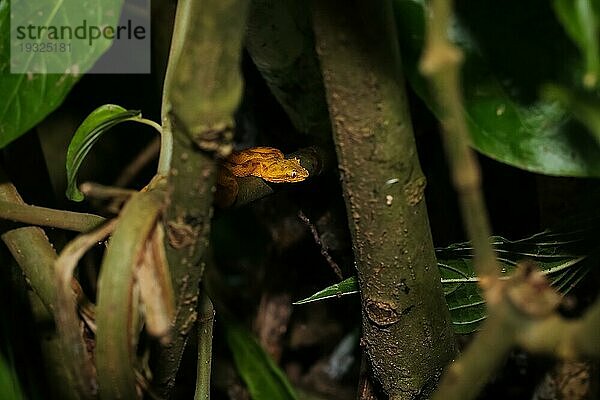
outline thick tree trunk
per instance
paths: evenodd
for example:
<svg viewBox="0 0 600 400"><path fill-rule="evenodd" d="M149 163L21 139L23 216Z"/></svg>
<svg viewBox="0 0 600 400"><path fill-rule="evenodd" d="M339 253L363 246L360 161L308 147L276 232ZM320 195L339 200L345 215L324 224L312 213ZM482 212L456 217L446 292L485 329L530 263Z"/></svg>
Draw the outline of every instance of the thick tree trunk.
<svg viewBox="0 0 600 400"><path fill-rule="evenodd" d="M420 169L401 75L395 28L390 2L315 0L313 6L316 39L327 95L359 279L363 312L363 345L376 380L391 399L411 399L421 395L425 397L434 385L441 370L454 357L456 350L448 310L445 304L430 233L424 197L425 179Z"/></svg>

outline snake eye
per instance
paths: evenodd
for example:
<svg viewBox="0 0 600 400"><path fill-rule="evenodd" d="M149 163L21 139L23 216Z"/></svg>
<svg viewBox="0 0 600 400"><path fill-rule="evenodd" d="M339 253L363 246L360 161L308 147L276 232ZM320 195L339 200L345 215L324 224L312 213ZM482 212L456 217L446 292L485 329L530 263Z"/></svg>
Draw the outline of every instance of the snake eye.
<svg viewBox="0 0 600 400"><path fill-rule="evenodd" d="M297 174L296 171L292 171L291 173L291 177L294 178L296 178Z"/></svg>

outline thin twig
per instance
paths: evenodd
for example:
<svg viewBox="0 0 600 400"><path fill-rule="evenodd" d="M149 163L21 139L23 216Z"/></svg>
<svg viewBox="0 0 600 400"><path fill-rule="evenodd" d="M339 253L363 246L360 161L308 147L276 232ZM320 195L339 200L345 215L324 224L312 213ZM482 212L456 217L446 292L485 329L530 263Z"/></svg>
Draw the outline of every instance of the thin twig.
<svg viewBox="0 0 600 400"><path fill-rule="evenodd" d="M137 387L143 391L150 399L155 400L164 400L164 398L160 396L152 390L151 385L145 377L140 371L136 369L135 371L135 375Z"/></svg>
<svg viewBox="0 0 600 400"><path fill-rule="evenodd" d="M309 228L312 234L314 240L317 245L319 245L321 253L336 275L340 280L343 280L343 275L341 270L337 263L333 259L329 253L326 245L322 241L318 232L315 226L311 222L309 218L301 211L299 211L298 214L299 219Z"/></svg>
<svg viewBox="0 0 600 400"><path fill-rule="evenodd" d="M213 328L215 313L212 302L203 289L200 295L199 309L200 313L197 325L198 333L198 348L197 369L196 386L194 400L210 400L210 384L211 370L212 350Z"/></svg>
<svg viewBox="0 0 600 400"><path fill-rule="evenodd" d="M161 146L160 138L156 137L147 145L123 171L115 181L113 186L120 187L126 187L140 172L144 167L158 156Z"/></svg>
<svg viewBox="0 0 600 400"><path fill-rule="evenodd" d="M137 121L152 127L159 132L161 136L161 140L158 164L157 169L157 175L168 176L171 167L171 163L173 151L173 140L172 131L169 129L163 129L161 125L151 120L143 118L139 118Z"/></svg>
<svg viewBox="0 0 600 400"><path fill-rule="evenodd" d="M102 185L91 182L86 182L80 185L80 189L85 196L97 199L104 199L121 198L125 201L132 195L137 192L134 190L121 188Z"/></svg>

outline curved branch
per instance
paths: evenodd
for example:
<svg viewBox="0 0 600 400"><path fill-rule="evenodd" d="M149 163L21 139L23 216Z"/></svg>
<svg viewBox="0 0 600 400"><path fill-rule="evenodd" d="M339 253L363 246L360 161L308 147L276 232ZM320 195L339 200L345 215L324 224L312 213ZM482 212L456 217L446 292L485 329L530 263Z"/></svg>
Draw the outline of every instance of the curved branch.
<svg viewBox="0 0 600 400"><path fill-rule="evenodd" d="M157 223L165 204L166 194L160 190L152 190L134 194L124 207L120 215L109 245L103 259L98 284L98 305L96 309L96 364L100 397L105 398L114 398L133 399L137 398L135 383L136 379L134 371L135 343L134 321L139 317L134 313L135 305L133 290L136 266Z"/></svg>
<svg viewBox="0 0 600 400"><path fill-rule="evenodd" d="M253 0L250 6L245 44L249 54L271 90L286 112L297 131L312 136L317 143L331 146L331 129L323 82L310 25L310 10L306 2L291 0Z"/></svg>
<svg viewBox="0 0 600 400"><path fill-rule="evenodd" d="M55 317L57 294L53 268L57 255L52 245L46 236L43 230L37 227L20 227L2 232L0 237L15 259L33 290L32 305L35 315L46 321ZM51 376L62 378L60 382L52 382L52 392L60 398L71 399L79 399L77 382L68 369L68 361L64 359L66 355L62 349L61 344L55 337L48 339L43 347L45 361L54 368ZM7 202L24 205L23 201L15 188L7 179L4 172L0 170L0 200ZM77 285L77 291L82 292L81 288Z"/></svg>
<svg viewBox="0 0 600 400"><path fill-rule="evenodd" d="M37 227L21 227L3 232L0 236L23 271L35 293L39 296L42 302L50 312L54 314L56 303L56 291L53 267L57 255L53 247L48 240L43 230ZM23 201L13 185L6 181L4 176L0 170L0 200L7 202L24 205Z"/></svg>

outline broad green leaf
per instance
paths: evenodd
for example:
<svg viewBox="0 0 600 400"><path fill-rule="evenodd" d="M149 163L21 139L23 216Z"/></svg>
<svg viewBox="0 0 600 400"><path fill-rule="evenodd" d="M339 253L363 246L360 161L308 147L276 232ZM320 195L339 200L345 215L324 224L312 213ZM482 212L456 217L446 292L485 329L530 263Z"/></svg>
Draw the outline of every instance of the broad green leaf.
<svg viewBox="0 0 600 400"><path fill-rule="evenodd" d="M558 101L567 108L570 109L576 119L586 126L595 139L599 147L600 145L600 99L588 93L576 93L566 88L555 85L549 85L543 89L543 94L546 98Z"/></svg>
<svg viewBox="0 0 600 400"><path fill-rule="evenodd" d="M226 321L223 325L227 342L232 353L237 370L247 386L252 400L292 400L297 399L296 395L285 375L261 347L251 333L242 327L230 321Z"/></svg>
<svg viewBox="0 0 600 400"><path fill-rule="evenodd" d="M585 74L583 80L584 86L588 87L592 87L596 86L600 72L600 51L598 39L599 39L599 20L600 2L597 0L554 0L553 4L556 15L568 34L581 50L585 58Z"/></svg>
<svg viewBox="0 0 600 400"><path fill-rule="evenodd" d="M590 232L587 228L579 231L555 233L549 231L540 233L524 239L512 241L499 237L493 237L492 242L496 250L499 262L502 267L502 275L507 276L514 270L518 261L526 258L535 260L552 285L563 295L567 293L585 276L590 266L590 260L586 255L591 251ZM473 249L469 243L460 243L443 248L435 249L446 301L449 308L454 329L457 333L464 334L473 332L486 317L485 303L478 286L478 280L472 262ZM357 293L359 289L356 277L351 277L337 284L328 287L307 298L293 304L302 304Z"/></svg>
<svg viewBox="0 0 600 400"><path fill-rule="evenodd" d="M73 61L80 74L10 74L10 12L9 1L0 1L0 149L36 125L60 105L80 76L91 68L95 62L110 46L110 42L97 39L91 47L84 42L86 52ZM118 20L123 0L106 0L101 2L86 0L12 0L19 3L19 13L43 13L48 16L45 25L65 25L84 18L91 24L98 26L115 25ZM49 62L57 54L49 52L44 55Z"/></svg>
<svg viewBox="0 0 600 400"><path fill-rule="evenodd" d="M107 104L100 107L95 110L84 120L75 133L69 145L66 162L67 176L67 187L66 194L69 199L76 201L81 201L84 197L77 187L77 175L80 167L84 159L98 139L112 127L122 122L130 120L134 120L141 115L139 111L131 110L127 110L119 106Z"/></svg>
<svg viewBox="0 0 600 400"><path fill-rule="evenodd" d="M461 47L465 56L462 77L465 112L471 135L471 144L478 151L496 160L526 170L550 175L573 176L600 176L600 149L579 125L574 123L568 111L557 102L537 98L540 86L548 82L565 82L571 85L576 72L574 68L579 63L577 50L566 36L563 29L555 18L550 5L544 0L494 2L490 0L480 0L476 2L457 1L456 18L450 33L451 39ZM418 64L424 41L424 0L395 0L396 14L404 71L411 86L436 115L437 109L428 91L428 85L418 71Z"/></svg>

